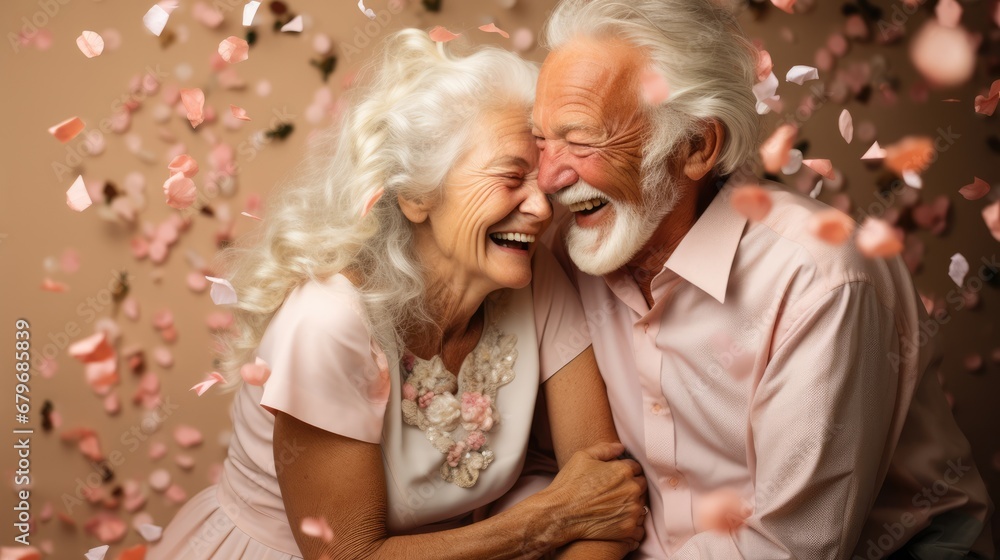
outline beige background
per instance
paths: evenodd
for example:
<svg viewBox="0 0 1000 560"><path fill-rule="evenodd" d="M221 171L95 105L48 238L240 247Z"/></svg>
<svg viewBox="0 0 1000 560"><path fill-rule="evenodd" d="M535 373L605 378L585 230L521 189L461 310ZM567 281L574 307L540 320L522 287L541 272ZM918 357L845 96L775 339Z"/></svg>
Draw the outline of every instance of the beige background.
<svg viewBox="0 0 1000 560"><path fill-rule="evenodd" d="M60 443L57 431L46 434L40 428L42 402L50 399L63 419L62 429L91 426L99 432L104 455L119 457L113 482L99 486L107 492L131 478L142 482L150 496L145 509L157 524L166 525L176 508L147 486L148 472L165 467L190 496L210 483L212 467L223 460L229 427L228 399L210 392L199 399L188 389L212 369L206 315L216 310L206 292L194 293L186 287L187 251L209 260L214 251L215 220L198 214L162 267L132 258L128 241L140 230L102 220L97 204L80 214L67 210L63 194L79 172L88 180L110 180L121 188L125 175L136 170L146 176L147 205L137 222L159 223L171 212L160 195L170 144L159 138L160 129L170 130L207 169L208 130L230 144L243 147L278 114L290 115L296 129L287 140L239 153L239 187L234 197L211 200L215 208L228 204L237 221L237 236L256 224L238 215L250 193L266 194L295 168L313 125L304 117L316 91L325 85L309 62L314 34L324 31L337 43L342 59L327 86L337 95L346 76L374 51L364 40L366 28L376 40L401 27L444 25L478 43L511 44L506 39L474 29L490 20L509 31L524 27L537 32L553 2L520 0L512 10L493 0L444 0L440 14L429 14L416 1L383 23L368 23L351 0L291 0L290 9L310 17L301 36L273 34L266 1L258 12L258 43L236 70L249 84L243 92L214 88L208 59L224 36L244 34L240 23L243 0L218 0L227 13L222 29L209 30L192 18L193 1L183 0L166 27L178 38L166 48L141 25L151 1L97 0L48 0L52 14L45 14L46 0L4 0L0 6L2 31L15 33L33 18L53 34L53 46L47 52L24 46L15 54L8 38L0 49L4 131L0 145L0 255L4 276L0 313L0 339L13 347L15 319L29 319L36 354L49 342L58 346L58 372L49 380L34 372L32 382L32 504L36 520L46 502L76 521L72 528L55 519L37 525L31 542L49 541L57 558L77 558L100 542L82 527L100 508L84 504L68 512L62 502L95 470L74 446ZM976 175L1000 183L999 158L985 147L986 135L1000 133L997 119L974 114L972 98L996 78L997 29L987 16L991 1L966 2L965 25L985 33L994 66L991 74L984 59L966 87L931 93L927 104L914 103L907 92L918 81L906 57L905 42L889 47L853 44L846 61L865 61L881 55L901 85L898 104L850 102L856 123L873 121L883 146L907 134L935 135L949 127L961 137L925 173L925 197L947 194L953 205L950 231L941 238L922 230L914 234L927 243L925 264L915 281L922 292L942 299L955 287L947 275L949 257L960 250L972 264L997 255L1000 245L990 237L979 214L986 201L968 202L956 193ZM994 285L981 289L979 309L956 311L942 328L940 342L946 352L940 373L955 402L955 415L973 445L977 462L992 489L994 502L1000 499L1000 458L998 393L1000 365L989 356L1000 344L1000 294ZM80 116L91 130L111 114L133 76L149 69L166 73L165 82L203 88L220 117L230 103L245 107L254 120L235 132L208 122L192 133L182 114L159 126L151 116L161 97L149 98L135 115L129 133L139 136L156 161L146 164L128 151L123 136L109 133L105 153L72 161L82 151L83 135L63 146L47 133L48 127L71 116ZM121 364L121 413L110 417L84 380L82 366L64 352L66 341L91 334L99 317L115 317L122 330L119 350L135 343L145 349L149 370L158 376L171 408L162 426L136 449L126 434L143 426L149 412L131 402L139 381ZM837 133L838 102L826 102L809 119L797 118L794 109L809 89L781 81L787 117L800 123L811 147L806 157L831 158L849 179L846 191L859 206L874 202L876 170L858 160L869 144L856 140L848 147ZM772 53L779 78L794 64L812 64L815 49L843 25L839 2L825 2L806 14L788 15L771 8L763 19L742 15L750 35L763 40ZM132 322L106 300L109 281L118 270L128 271L132 293L142 305L139 322ZM74 45L80 31L113 29L121 32L121 47L87 60ZM150 323L154 312L165 307L174 311L179 339L167 346ZM6 366L0 402L0 426L13 430L13 367ZM203 430L205 443L194 450L181 450L170 434L183 423ZM72 275L50 267L68 247L79 251L81 268ZM2 545L11 545L13 495L5 491L2 503ZM4 488L10 488L16 460L6 442L0 460ZM152 349L165 345L172 349L176 364L164 369L152 361ZM69 292L53 293L38 289L45 276L69 284ZM168 444L169 454L155 463L147 455L152 440ZM987 364L975 375L964 370L963 359L979 353ZM109 559L142 538L131 528L123 541L112 546ZM928 16L926 6L903 24L911 36ZM173 462L179 452L194 456L197 467L187 472ZM271 82L270 95L258 95L255 88L262 79ZM343 44L357 40L358 52L349 58ZM880 2L889 16L904 4ZM59 163L76 169L61 176L52 168ZM189 64L192 76L181 81L176 72ZM370 0L371 9L386 10L386 0ZM534 47L526 55L541 61L545 52ZM804 184L815 182L802 172ZM93 300L96 312L85 311Z"/></svg>

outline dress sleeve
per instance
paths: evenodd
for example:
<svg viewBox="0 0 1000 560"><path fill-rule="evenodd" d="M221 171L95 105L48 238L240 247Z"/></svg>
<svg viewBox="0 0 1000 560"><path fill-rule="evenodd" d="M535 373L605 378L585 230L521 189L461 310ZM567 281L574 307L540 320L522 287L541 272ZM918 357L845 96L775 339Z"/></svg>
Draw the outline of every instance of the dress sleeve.
<svg viewBox="0 0 1000 560"><path fill-rule="evenodd" d="M258 350L258 356L269 364L271 373L264 385L260 405L272 413L279 410L321 429L365 442L380 443L385 409L389 394L389 375L384 360L359 313L359 306L355 298L342 288L310 281L292 291L268 325Z"/></svg>
<svg viewBox="0 0 1000 560"><path fill-rule="evenodd" d="M539 350L540 382L544 382L592 344L585 316L578 293L548 248L539 243L533 259L533 269L532 284L534 311Z"/></svg>

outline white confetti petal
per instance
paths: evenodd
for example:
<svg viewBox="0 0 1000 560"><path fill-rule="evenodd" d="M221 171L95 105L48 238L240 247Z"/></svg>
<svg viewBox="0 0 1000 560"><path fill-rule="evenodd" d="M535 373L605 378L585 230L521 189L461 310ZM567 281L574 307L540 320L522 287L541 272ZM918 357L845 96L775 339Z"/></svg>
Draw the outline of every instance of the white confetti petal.
<svg viewBox="0 0 1000 560"><path fill-rule="evenodd" d="M886 157L886 151L880 147L877 141L876 141L861 158L862 160L877 159L882 159Z"/></svg>
<svg viewBox="0 0 1000 560"><path fill-rule="evenodd" d="M817 182L814 188L809 194L810 198L816 199L819 195L821 193L824 182L824 180L822 179Z"/></svg>
<svg viewBox="0 0 1000 560"><path fill-rule="evenodd" d="M281 27L280 32L303 32L303 19L300 14Z"/></svg>
<svg viewBox="0 0 1000 560"><path fill-rule="evenodd" d="M813 67L801 65L796 65L791 68L786 75L786 81L801 85L806 81L815 80L819 78L817 69Z"/></svg>
<svg viewBox="0 0 1000 560"><path fill-rule="evenodd" d="M376 20L376 15L374 11L370 8L366 8L364 4L364 0L359 0L358 7L365 16L372 20Z"/></svg>
<svg viewBox="0 0 1000 560"><path fill-rule="evenodd" d="M92 200L87 190L82 176L78 176L72 185L66 192L66 203L71 209L77 212L81 212L92 205Z"/></svg>
<svg viewBox="0 0 1000 560"><path fill-rule="evenodd" d="M237 296L235 290L229 281L225 279L206 276L206 279L213 283L210 293L211 298L216 305L220 305L233 304L237 303Z"/></svg>
<svg viewBox="0 0 1000 560"><path fill-rule="evenodd" d="M256 0L252 0L244 6L243 15L243 26L252 26L254 17L260 5L260 2Z"/></svg>
<svg viewBox="0 0 1000 560"><path fill-rule="evenodd" d="M839 120L839 128L842 136L847 143L851 143L854 132L853 120L852 116L848 110L844 109L840 115Z"/></svg>
<svg viewBox="0 0 1000 560"><path fill-rule="evenodd" d="M149 542L153 542L158 541L161 537L163 532L163 528L152 524L140 524L137 529L142 537Z"/></svg>
<svg viewBox="0 0 1000 560"><path fill-rule="evenodd" d="M969 271L969 264L966 258L961 253L957 253L952 255L949 267L949 276L959 287L963 286L965 277Z"/></svg>
<svg viewBox="0 0 1000 560"><path fill-rule="evenodd" d="M803 155L801 151L793 148L789 152L789 158L787 163L781 168L781 172L786 175L791 175L797 173L801 168L803 160Z"/></svg>
<svg viewBox="0 0 1000 560"><path fill-rule="evenodd" d="M147 29L157 36L161 34L169 18L169 13L162 7L158 4L156 4L150 8L143 17L143 23Z"/></svg>
<svg viewBox="0 0 1000 560"><path fill-rule="evenodd" d="M906 170L902 172L902 177L905 183L909 186L916 189L921 189L923 185L922 179L920 175L916 172L912 170Z"/></svg>
<svg viewBox="0 0 1000 560"><path fill-rule="evenodd" d="M87 560L104 560L107 552L110 547L107 544L102 546L90 549L85 555Z"/></svg>

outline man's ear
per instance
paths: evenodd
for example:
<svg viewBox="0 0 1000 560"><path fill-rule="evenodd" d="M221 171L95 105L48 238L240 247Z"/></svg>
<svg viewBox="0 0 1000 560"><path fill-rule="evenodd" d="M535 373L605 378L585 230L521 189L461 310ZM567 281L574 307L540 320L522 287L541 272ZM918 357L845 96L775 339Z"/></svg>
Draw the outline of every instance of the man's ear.
<svg viewBox="0 0 1000 560"><path fill-rule="evenodd" d="M694 181L700 180L714 168L725 140L725 131L720 121L712 119L704 122L700 134L691 141L683 170L684 175Z"/></svg>
<svg viewBox="0 0 1000 560"><path fill-rule="evenodd" d="M397 194L397 201L403 213L411 223L422 223L428 219L431 206L426 200L420 201L406 198L401 194Z"/></svg>

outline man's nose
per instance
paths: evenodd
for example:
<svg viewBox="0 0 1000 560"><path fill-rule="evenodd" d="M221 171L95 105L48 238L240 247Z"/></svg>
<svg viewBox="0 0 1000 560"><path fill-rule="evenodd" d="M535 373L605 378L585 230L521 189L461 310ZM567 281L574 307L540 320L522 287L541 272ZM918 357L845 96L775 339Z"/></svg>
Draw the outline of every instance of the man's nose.
<svg viewBox="0 0 1000 560"><path fill-rule="evenodd" d="M557 151L550 147L540 152L538 184L542 192L546 194L554 194L563 188L574 184L579 180L579 176L573 168L567 164L565 151Z"/></svg>

